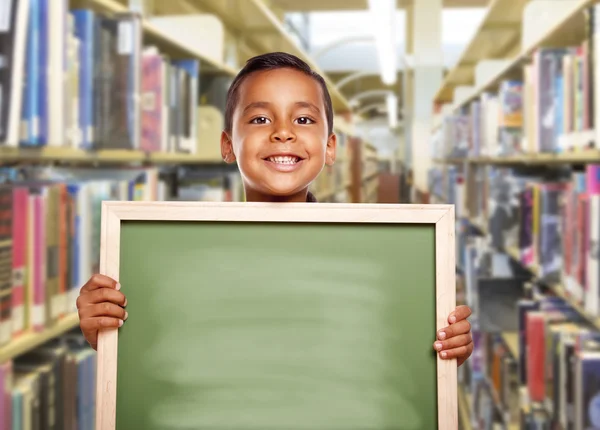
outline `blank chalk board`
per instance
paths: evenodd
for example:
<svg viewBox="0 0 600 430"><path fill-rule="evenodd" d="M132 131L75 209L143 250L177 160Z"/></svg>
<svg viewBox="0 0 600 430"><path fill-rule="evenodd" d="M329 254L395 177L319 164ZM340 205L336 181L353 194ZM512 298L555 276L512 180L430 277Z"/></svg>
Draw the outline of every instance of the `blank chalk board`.
<svg viewBox="0 0 600 430"><path fill-rule="evenodd" d="M441 361L432 349L436 330L447 325L447 317L454 308L454 214L451 206L226 203L138 202L105 202L103 208L101 272L119 280L128 299L129 318L121 329L102 331L98 342L97 430L142 428L146 430L185 429L299 429L415 429L457 429L455 360Z"/></svg>

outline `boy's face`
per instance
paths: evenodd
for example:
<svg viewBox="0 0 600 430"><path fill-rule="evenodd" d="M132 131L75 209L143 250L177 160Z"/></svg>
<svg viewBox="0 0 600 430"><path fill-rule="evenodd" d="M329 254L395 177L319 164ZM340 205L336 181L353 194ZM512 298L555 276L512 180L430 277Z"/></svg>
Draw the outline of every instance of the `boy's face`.
<svg viewBox="0 0 600 430"><path fill-rule="evenodd" d="M230 163L236 161L245 184L247 199L251 201L271 201L275 200L304 201L309 184L318 176L325 164L332 165L335 158L336 136L328 134L328 127L322 91L317 81L299 71L285 68L253 73L246 78L240 87L238 102L233 115L233 127L230 135L224 132L221 141L222 154L225 161Z"/></svg>

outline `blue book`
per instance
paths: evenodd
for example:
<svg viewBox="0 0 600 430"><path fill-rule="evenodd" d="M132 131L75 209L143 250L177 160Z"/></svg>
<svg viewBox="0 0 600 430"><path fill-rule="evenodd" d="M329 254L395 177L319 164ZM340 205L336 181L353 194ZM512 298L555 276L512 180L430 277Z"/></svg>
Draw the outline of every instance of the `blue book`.
<svg viewBox="0 0 600 430"><path fill-rule="evenodd" d="M38 110L39 120L39 144L43 146L48 145L49 122L48 113L49 95L48 80L49 76L48 72L49 64L49 45L50 41L49 26L49 9L48 0L38 0L39 2L39 54L39 64L37 85L39 98Z"/></svg>
<svg viewBox="0 0 600 430"><path fill-rule="evenodd" d="M94 60L97 54L97 44L96 40L98 20L95 11L84 9L76 9L72 11L75 22L75 36L81 40L80 46L79 59L80 66L79 81L79 88L80 126L83 134L82 139L83 149L92 149L94 141L94 96L95 92L94 79Z"/></svg>
<svg viewBox="0 0 600 430"><path fill-rule="evenodd" d="M39 44L40 30L41 0L29 0L30 4L30 10L27 37L26 70L25 74L26 80L24 87L23 108L23 113L22 117L24 130L22 130L21 143L22 146L39 146L41 142L40 137L40 113L39 86L38 88L39 76L40 51Z"/></svg>

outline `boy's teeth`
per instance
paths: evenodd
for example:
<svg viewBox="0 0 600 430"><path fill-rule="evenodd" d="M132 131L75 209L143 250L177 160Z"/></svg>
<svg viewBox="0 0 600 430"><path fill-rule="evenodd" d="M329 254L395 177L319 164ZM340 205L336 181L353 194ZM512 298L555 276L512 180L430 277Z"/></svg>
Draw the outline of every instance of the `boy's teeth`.
<svg viewBox="0 0 600 430"><path fill-rule="evenodd" d="M274 157L269 157L269 161L282 164L294 164L298 161L298 157L284 156L278 156Z"/></svg>

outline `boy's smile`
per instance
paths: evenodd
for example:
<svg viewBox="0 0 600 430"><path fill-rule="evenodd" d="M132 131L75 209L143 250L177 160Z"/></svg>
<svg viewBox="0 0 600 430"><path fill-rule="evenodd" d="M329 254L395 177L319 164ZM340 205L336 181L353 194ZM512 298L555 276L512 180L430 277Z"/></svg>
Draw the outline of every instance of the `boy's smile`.
<svg viewBox="0 0 600 430"><path fill-rule="evenodd" d="M325 164L334 164L336 140L335 134L328 135L328 126L322 90L319 85L312 77L291 68L280 68L272 70L255 72L247 76L240 88L238 101L234 113L231 133L223 133L221 145L223 157L227 163L236 161L243 179L247 201L305 201L309 184L319 175Z"/></svg>

